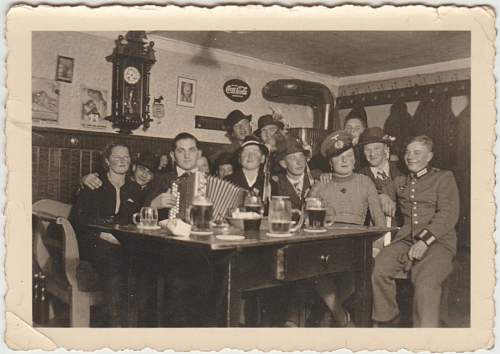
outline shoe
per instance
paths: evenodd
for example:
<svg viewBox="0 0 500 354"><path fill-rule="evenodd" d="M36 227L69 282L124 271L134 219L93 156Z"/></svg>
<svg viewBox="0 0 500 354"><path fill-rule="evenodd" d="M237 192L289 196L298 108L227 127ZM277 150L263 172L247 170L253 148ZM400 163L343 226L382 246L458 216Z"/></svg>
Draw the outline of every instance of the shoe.
<svg viewBox="0 0 500 354"><path fill-rule="evenodd" d="M349 311L345 310L344 311L344 320L341 322L337 322L337 327L350 328L354 328L355 326L353 322L352 321Z"/></svg>

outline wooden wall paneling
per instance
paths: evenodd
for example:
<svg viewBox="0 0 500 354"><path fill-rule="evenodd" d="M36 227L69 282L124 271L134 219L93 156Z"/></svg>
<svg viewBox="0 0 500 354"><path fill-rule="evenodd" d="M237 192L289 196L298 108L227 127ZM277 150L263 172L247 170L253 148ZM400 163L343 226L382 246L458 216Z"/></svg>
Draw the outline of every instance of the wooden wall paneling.
<svg viewBox="0 0 500 354"><path fill-rule="evenodd" d="M39 198L44 198L48 197L48 191L47 193L48 185L48 170L49 148L47 147L41 147L39 151L38 170L38 188Z"/></svg>
<svg viewBox="0 0 500 354"><path fill-rule="evenodd" d="M48 198L56 199L66 203L73 203L82 177L90 172L102 172L100 153L106 145L112 142L123 142L130 146L133 153L149 150L158 154L168 154L171 148L172 139L135 136L124 136L113 133L80 131L68 129L33 127L32 134L32 201ZM223 144L200 142L200 147L207 156L211 156Z"/></svg>

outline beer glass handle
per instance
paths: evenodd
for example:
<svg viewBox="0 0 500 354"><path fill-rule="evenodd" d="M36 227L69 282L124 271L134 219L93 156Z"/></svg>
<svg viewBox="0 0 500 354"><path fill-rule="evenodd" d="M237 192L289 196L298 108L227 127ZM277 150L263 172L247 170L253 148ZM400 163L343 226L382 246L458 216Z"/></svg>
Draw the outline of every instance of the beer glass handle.
<svg viewBox="0 0 500 354"><path fill-rule="evenodd" d="M304 220L304 215L301 210L296 209L292 209L292 214L297 213L299 216L299 220L295 226L296 227L291 228L290 231L291 233L295 233L296 232L302 227Z"/></svg>
<svg viewBox="0 0 500 354"><path fill-rule="evenodd" d="M138 220L136 218L141 215L138 213L134 213L132 217L132 220L135 225L141 224L140 223L140 221L136 221Z"/></svg>

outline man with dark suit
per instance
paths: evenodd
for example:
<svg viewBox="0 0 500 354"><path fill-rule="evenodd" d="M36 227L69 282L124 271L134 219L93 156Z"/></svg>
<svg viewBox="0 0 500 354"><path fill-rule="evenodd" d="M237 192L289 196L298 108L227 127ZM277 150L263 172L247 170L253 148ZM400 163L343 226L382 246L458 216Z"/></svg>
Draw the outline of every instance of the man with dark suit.
<svg viewBox="0 0 500 354"><path fill-rule="evenodd" d="M396 177L394 184L397 196L397 203L404 219L403 225L390 245L382 250L375 259L375 264L372 276L373 296L373 308L372 317L377 326L397 326L399 311L396 299L396 288L394 275L402 271L410 271L415 291L413 307L413 319L415 327L439 327L439 309L443 283L452 271L452 261L455 254L457 241L455 229L459 214L459 195L455 179L452 172L429 167L429 164L433 157L433 142L428 136L419 136L411 139L405 150L404 159L409 171L409 175Z"/></svg>
<svg viewBox="0 0 500 354"><path fill-rule="evenodd" d="M165 258L169 263L169 267L162 267L169 270L166 281L167 289L165 297L166 316L167 321L166 326L181 327L198 327L207 325L209 316L207 303L210 278L210 274L204 271L208 266L201 254L195 253L180 248L174 253L169 253ZM193 135L184 132L177 135L174 139L171 155L175 163L175 170L164 174L154 181L152 190L147 197L145 204L157 208L160 220L168 218L168 209L176 205L176 199L171 190L172 183L180 176L197 171L197 161L201 154L197 139Z"/></svg>
<svg viewBox="0 0 500 354"><path fill-rule="evenodd" d="M395 139L385 134L383 130L379 127L368 127L361 135L359 139L358 145L363 152L368 165L361 168L358 172L369 177L374 183L378 192L382 208L386 216L394 217L396 210L396 192L394 188L393 181L395 178L403 174L398 166L399 161L390 161L390 143Z"/></svg>
<svg viewBox="0 0 500 354"><path fill-rule="evenodd" d="M301 210L303 202L311 187L312 182L307 171L307 158L309 151L305 149L300 139L289 136L278 141L276 155L276 159L285 172L272 177L271 184L272 195L289 196L292 204L292 208Z"/></svg>
<svg viewBox="0 0 500 354"><path fill-rule="evenodd" d="M172 183L179 177L186 173L192 173L197 171L197 161L202 154L199 148L197 138L190 134L184 132L179 134L174 138L171 156L175 164L175 170L159 175L153 181L151 190L146 197L145 205L158 209L159 217L159 221L168 218L168 210L172 207L176 205L176 199L171 190Z"/></svg>

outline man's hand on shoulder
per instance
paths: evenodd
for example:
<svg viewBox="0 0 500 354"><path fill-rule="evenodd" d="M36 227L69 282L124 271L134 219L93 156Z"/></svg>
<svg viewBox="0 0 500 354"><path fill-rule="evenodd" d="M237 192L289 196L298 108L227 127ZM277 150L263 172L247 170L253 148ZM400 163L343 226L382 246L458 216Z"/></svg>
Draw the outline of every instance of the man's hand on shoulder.
<svg viewBox="0 0 500 354"><path fill-rule="evenodd" d="M94 190L99 189L102 185L102 181L97 173L92 173L86 175L82 177L81 184L85 187L89 188L90 190Z"/></svg>

